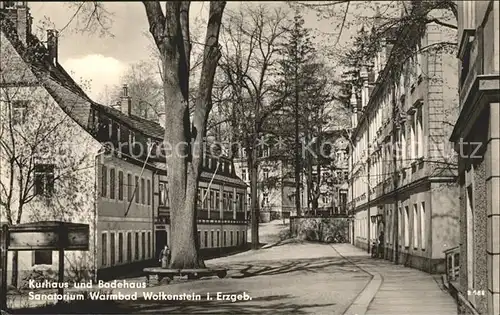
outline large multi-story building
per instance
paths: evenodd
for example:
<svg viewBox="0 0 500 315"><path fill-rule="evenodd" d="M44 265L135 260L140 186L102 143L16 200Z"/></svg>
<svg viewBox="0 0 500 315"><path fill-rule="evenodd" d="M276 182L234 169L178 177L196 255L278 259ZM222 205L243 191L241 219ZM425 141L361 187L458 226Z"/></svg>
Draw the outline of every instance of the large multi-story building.
<svg viewBox="0 0 500 315"><path fill-rule="evenodd" d="M498 1L457 1L458 9L460 76L460 115L457 120L451 137L459 157L460 213L460 232L459 261L460 268L457 291L458 290L459 314L500 314L500 96L500 25L500 10Z"/></svg>
<svg viewBox="0 0 500 315"><path fill-rule="evenodd" d="M362 69L360 74L363 84L360 91L354 91L351 101L353 112L352 153L350 157L350 179L349 206L353 219L353 244L369 251L372 243L377 239L381 231L385 231L385 258L429 272L445 272L444 251L458 244L458 189L455 184L456 163L452 148L447 143L457 111L457 84L456 57L444 50L420 49L442 41L453 41L455 35L444 26L429 22L423 32L407 27L396 30L382 42L382 48L375 56L372 67ZM401 59L401 51L415 51L411 58ZM440 12L431 12L435 16Z"/></svg>
<svg viewBox="0 0 500 315"><path fill-rule="evenodd" d="M15 224L48 220L57 220L89 224L90 228L89 252L66 252L66 264L70 276L110 277L116 272L124 271L156 260L161 249L170 239L169 201L165 152L162 148L164 129L159 123L140 118L131 113L131 100L125 85L120 104L110 107L93 102L58 62L58 31L48 31L46 46L31 31L31 16L25 1L11 2L0 2L0 132L1 136L0 157L0 223ZM197 215L199 244L203 254L216 255L222 251L233 250L246 244L246 184L239 179L230 160L206 154L200 179ZM18 266L20 278L36 270L41 271L57 268L57 252L42 250L18 252ZM10 262L14 252L9 252Z"/></svg>

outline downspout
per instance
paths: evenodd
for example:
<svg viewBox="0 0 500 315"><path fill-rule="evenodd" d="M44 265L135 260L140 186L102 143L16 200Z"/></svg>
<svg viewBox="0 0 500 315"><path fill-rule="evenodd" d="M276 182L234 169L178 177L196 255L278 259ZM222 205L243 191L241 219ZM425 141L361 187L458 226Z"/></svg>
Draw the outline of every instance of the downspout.
<svg viewBox="0 0 500 315"><path fill-rule="evenodd" d="M394 263L398 265L398 261L399 237L399 218L398 195L399 184L398 175L398 161L397 159L399 154L395 154L393 149L393 165L394 169L393 176L394 196L393 223L393 229L392 234L393 240L392 244L393 248L392 258ZM397 106L396 99L395 90L393 89L392 105L393 107L393 143L399 143L398 132L401 128L399 120L395 123L398 118ZM398 147L395 148L399 151Z"/></svg>
<svg viewBox="0 0 500 315"><path fill-rule="evenodd" d="M95 169L94 192L94 211L93 215L94 219L93 226L94 239L93 243L93 265L94 273L93 271L93 282L97 282L98 271L97 250L97 237L98 233L97 232L98 210L99 190L98 180L99 176L99 158L103 156L106 152L104 148L101 148L98 152L95 157Z"/></svg>
<svg viewBox="0 0 500 315"><path fill-rule="evenodd" d="M150 195L151 200L152 220L152 244L149 244L149 246L152 246L151 252L154 254L153 259L157 258L156 257L156 240L155 219L155 202L154 204L155 198L154 199L155 193L155 175L158 174L157 170L153 170L152 172L151 189L151 197Z"/></svg>
<svg viewBox="0 0 500 315"><path fill-rule="evenodd" d="M367 232L367 238L368 248L366 252L371 253L371 218L371 208L370 204L371 190L371 178L370 173L371 169L370 165L371 159L371 145L372 145L370 137L370 120L368 116L369 115L365 116L365 117L367 124L367 136L368 144L367 151L368 149L367 155L368 153L367 166L367 176L368 180L367 203L368 208L367 209L367 218L368 216L367 223L368 227Z"/></svg>

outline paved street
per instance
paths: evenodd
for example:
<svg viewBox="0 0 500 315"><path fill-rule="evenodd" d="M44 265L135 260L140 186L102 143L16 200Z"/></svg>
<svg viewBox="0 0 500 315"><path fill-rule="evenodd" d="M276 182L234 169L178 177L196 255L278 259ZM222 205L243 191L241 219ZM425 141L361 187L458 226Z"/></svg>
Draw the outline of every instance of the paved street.
<svg viewBox="0 0 500 315"><path fill-rule="evenodd" d="M221 267L228 268L228 275L225 279L207 278L196 280L176 279L169 284L161 284L142 289L119 289L112 292L125 294L139 291L139 299L135 301L86 301L80 305L73 304L70 311L91 312L105 307L107 313L130 313L195 314L221 313L232 314L344 314L348 315L363 314L375 315L384 314L457 314L457 309L455 303L449 294L441 289L435 277L420 271L393 264L387 261L370 258L366 252L347 244L337 244L333 245L295 241L276 245L266 249L252 250L234 255L213 259L206 262L207 267ZM161 293L176 295L193 293L202 296L200 301L145 301L142 297L142 292ZM217 300L217 293L226 294L247 294L252 300L240 301ZM283 229L283 225L274 223L265 227L268 243ZM37 313L41 310L16 310L16 313ZM56 310L44 309L46 313L67 312L67 310ZM128 280L142 282L145 278L137 278ZM211 300L207 300L207 293L211 295Z"/></svg>
<svg viewBox="0 0 500 315"><path fill-rule="evenodd" d="M280 241L281 240L280 236L284 234L289 228L289 221L290 220L286 219L284 224L282 220L274 220L270 222L264 223L259 223L259 242L263 244L269 245ZM249 230L247 236L249 241L251 241L251 230Z"/></svg>
<svg viewBox="0 0 500 315"><path fill-rule="evenodd" d="M98 302L88 302L107 309L113 312L130 313L181 313L185 314L200 313L253 314L259 313L271 314L343 314L350 304L363 289L371 278L368 274L341 257L330 245L322 244L293 243L207 261L207 267L224 266L230 268L228 275L225 279L212 278L197 280L174 280L171 284L149 287L143 291L164 292L168 294L196 293L202 295L202 301L145 301L140 299L136 301ZM215 301L216 292L232 294L245 292L252 297L252 301ZM213 301L206 301L207 292L214 297ZM119 291L125 294L128 290L123 289ZM80 308L74 306L72 310Z"/></svg>

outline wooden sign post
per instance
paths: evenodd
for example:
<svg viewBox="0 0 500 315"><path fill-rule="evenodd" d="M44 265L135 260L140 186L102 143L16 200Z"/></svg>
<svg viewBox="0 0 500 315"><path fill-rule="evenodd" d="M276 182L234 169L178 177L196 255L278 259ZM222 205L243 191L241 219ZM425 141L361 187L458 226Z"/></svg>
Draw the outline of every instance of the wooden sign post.
<svg viewBox="0 0 500 315"><path fill-rule="evenodd" d="M7 255L8 251L30 251L39 249L48 250L57 250L59 254L58 279L59 284L64 282L64 250L78 250L87 251L89 248L89 226L86 224L81 224L58 221L44 221L42 222L27 223L9 227L7 224L2 227L1 250L1 262L2 270L0 288L0 310L6 310L7 306ZM64 295L64 290L62 286L58 286L58 294Z"/></svg>
<svg viewBox="0 0 500 315"><path fill-rule="evenodd" d="M2 227L0 243L0 264L1 268L0 287L0 310L6 310L7 306L7 277L8 249L8 225L3 225Z"/></svg>

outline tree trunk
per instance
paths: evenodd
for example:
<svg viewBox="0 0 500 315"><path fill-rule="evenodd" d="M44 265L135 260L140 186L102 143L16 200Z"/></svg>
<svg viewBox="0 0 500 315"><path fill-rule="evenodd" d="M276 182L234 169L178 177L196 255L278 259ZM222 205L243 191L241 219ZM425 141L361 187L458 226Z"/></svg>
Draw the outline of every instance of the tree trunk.
<svg viewBox="0 0 500 315"><path fill-rule="evenodd" d="M248 151L248 167L250 175L250 181L251 203L251 229L252 245L252 249L258 249L260 244L259 243L259 222L260 216L258 194L257 195L258 173L258 164L256 160L256 150Z"/></svg>
<svg viewBox="0 0 500 315"><path fill-rule="evenodd" d="M12 254L12 270L11 281L11 285L16 288L18 287L18 251L13 251Z"/></svg>
<svg viewBox="0 0 500 315"><path fill-rule="evenodd" d="M225 6L225 1L211 1L204 49L202 69L198 88L193 121L191 126L189 110L189 83L190 55L191 47L189 29L189 0L178 2L167 2L164 16L159 2L142 2L145 6L151 33L162 56L163 76L163 83L166 115L165 124L166 161L168 173L167 177L171 195L171 209L170 218L172 246L170 268L182 269L187 268L201 268L205 267L203 260L198 255L199 244L197 235L196 204L198 181L202 162L202 154L203 142L208 116L211 109L212 88L216 69L220 55L218 40L222 16Z"/></svg>

